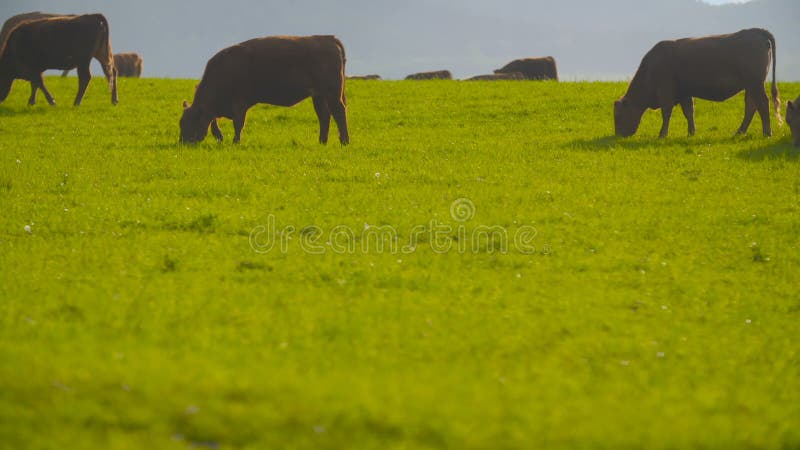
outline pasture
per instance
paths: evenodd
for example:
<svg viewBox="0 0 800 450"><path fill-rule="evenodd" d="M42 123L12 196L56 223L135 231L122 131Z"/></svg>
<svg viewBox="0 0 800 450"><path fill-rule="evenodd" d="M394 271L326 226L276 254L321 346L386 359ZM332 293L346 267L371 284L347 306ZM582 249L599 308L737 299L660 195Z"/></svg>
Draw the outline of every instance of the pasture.
<svg viewBox="0 0 800 450"><path fill-rule="evenodd" d="M677 109L667 140L657 140L661 114L648 111L636 137L613 138L612 103L626 91L625 83L347 81L351 146L330 144L317 144L317 121L310 99L291 109L262 106L251 108L240 145L233 146L231 121L220 122L226 142L178 146L181 99L192 100L194 80L119 79L119 105L111 106L105 80L95 76L80 108L72 107L77 79L45 79L59 106L27 106L28 84L17 80L0 113L0 448L242 448L508 449L515 448L799 448L800 442L800 160L785 124L763 139L757 116L747 136L733 136L744 114L742 95L724 103L696 102L697 135L686 138L686 121ZM511 243L505 253L497 251L502 232L473 245L464 238L481 225L506 231L511 240L520 229L533 230L524 252ZM363 230L391 228L403 249L364 247ZM331 233L352 229L357 246L342 253ZM800 95L800 83L779 83L784 101ZM270 222L282 232L268 249Z"/></svg>

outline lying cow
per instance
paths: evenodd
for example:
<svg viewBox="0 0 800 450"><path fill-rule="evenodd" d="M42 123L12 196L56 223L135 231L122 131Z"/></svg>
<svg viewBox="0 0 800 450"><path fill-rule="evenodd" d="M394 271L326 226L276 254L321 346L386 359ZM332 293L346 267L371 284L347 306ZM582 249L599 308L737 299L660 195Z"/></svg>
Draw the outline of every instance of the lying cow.
<svg viewBox="0 0 800 450"><path fill-rule="evenodd" d="M95 58L99 61L110 86L112 103L117 104L116 70L114 66L109 35L109 27L106 19L101 13L77 16L65 16L22 22L10 32L0 57L0 103L8 96L14 79L24 79L30 81L32 89L29 105L35 104L37 89L41 89L50 105L55 105L55 101L43 83L42 73L48 69L67 70L78 67L79 87L74 104L79 106L92 76L89 69L91 59Z"/></svg>
<svg viewBox="0 0 800 450"><path fill-rule="evenodd" d="M380 80L382 79L380 75L374 74L369 74L371 75L357 76L348 76L347 79L358 80Z"/></svg>
<svg viewBox="0 0 800 450"><path fill-rule="evenodd" d="M440 70L442 71L425 72L408 75L405 79L408 80L431 80L435 79L452 80L452 75L450 71L446 70Z"/></svg>
<svg viewBox="0 0 800 450"><path fill-rule="evenodd" d="M746 132L757 109L762 121L764 136L770 136L769 100L764 85L772 60L772 97L777 119L780 124L780 103L775 74L775 39L771 33L762 29L748 29L731 34L659 42L645 55L625 95L614 104L615 135L627 137L636 133L643 114L647 109L661 109L663 122L659 137L667 137L672 108L679 103L688 122L688 132L690 136L695 133L693 97L716 101L723 101L745 90L745 116L737 133L742 134Z"/></svg>
<svg viewBox="0 0 800 450"><path fill-rule="evenodd" d="M114 65L117 70L117 77L129 77L138 78L141 76L143 61L140 55L136 53L114 53L113 55ZM64 70L61 77L67 77L70 70Z"/></svg>
<svg viewBox="0 0 800 450"><path fill-rule="evenodd" d="M800 146L800 96L795 99L795 102L789 101L787 105L786 122L788 123L792 133L795 146Z"/></svg>
<svg viewBox="0 0 800 450"><path fill-rule="evenodd" d="M141 76L143 60L139 54L130 52L131 53L118 53L114 54L114 65L117 70L118 76L125 77L133 77L137 78Z"/></svg>
<svg viewBox="0 0 800 450"><path fill-rule="evenodd" d="M245 122L247 110L255 104L264 103L281 106L292 106L310 96L319 120L319 142L327 143L331 114L338 125L340 142L343 146L349 143L346 114L345 79L345 51L340 41L333 36L290 37L277 36L253 39L221 50L208 61L201 81L196 90L193 104L189 106L184 100L184 110L180 122L181 142L194 143L202 141L206 137L210 124L213 136L220 142L223 138L216 119L222 117L232 119L235 131L234 143L239 143Z"/></svg>
<svg viewBox="0 0 800 450"><path fill-rule="evenodd" d="M522 80L526 79L522 73L518 72L513 72L511 73L499 73L475 76L468 79L465 81L487 81L510 80Z"/></svg>
<svg viewBox="0 0 800 450"><path fill-rule="evenodd" d="M558 81L558 76L556 62L552 55L547 57L518 59L509 63L500 69L493 71L497 74L518 72L523 74L526 79L533 80L553 80Z"/></svg>

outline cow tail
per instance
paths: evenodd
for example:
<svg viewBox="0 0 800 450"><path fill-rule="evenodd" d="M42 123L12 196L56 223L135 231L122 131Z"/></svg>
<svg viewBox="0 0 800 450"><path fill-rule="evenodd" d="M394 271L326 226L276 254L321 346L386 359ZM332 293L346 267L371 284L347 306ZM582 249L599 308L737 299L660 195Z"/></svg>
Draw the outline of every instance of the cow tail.
<svg viewBox="0 0 800 450"><path fill-rule="evenodd" d="M106 61L103 65L104 71L108 71L107 78L110 89L113 89L113 85L116 69L114 63L113 54L111 46L109 25L106 18L100 13L98 18L100 29L100 39L96 53L99 61Z"/></svg>
<svg viewBox="0 0 800 450"><path fill-rule="evenodd" d="M781 114L781 104L776 79L776 61L777 59L776 44L774 36L768 30L763 30L765 33L771 45L772 61L772 81L771 94L777 120L779 125L782 125L783 121Z"/></svg>
<svg viewBox="0 0 800 450"><path fill-rule="evenodd" d="M336 44L340 50L341 56L341 81L342 79L340 97L345 105L346 107L347 102L346 98L345 89L346 71L345 69L346 63L346 55L344 47L342 43L336 38Z"/></svg>

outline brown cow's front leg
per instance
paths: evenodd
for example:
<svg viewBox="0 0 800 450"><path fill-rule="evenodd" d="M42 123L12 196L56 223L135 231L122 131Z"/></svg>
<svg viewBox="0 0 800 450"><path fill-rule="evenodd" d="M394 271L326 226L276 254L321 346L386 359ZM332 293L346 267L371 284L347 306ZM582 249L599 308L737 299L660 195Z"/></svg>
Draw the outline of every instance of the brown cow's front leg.
<svg viewBox="0 0 800 450"><path fill-rule="evenodd" d="M323 96L313 96L312 99L315 111L317 115L319 123L319 142L322 144L326 144L328 139L331 115L327 102Z"/></svg>
<svg viewBox="0 0 800 450"><path fill-rule="evenodd" d="M662 116L662 127L660 131L659 138L665 138L668 136L669 124L672 112L673 106L672 104L666 104L661 106Z"/></svg>
<svg viewBox="0 0 800 450"><path fill-rule="evenodd" d="M29 107L35 105L36 101L36 96L38 88L36 84L33 82L31 82L31 94L28 103Z"/></svg>
<svg viewBox="0 0 800 450"><path fill-rule="evenodd" d="M756 111L756 105L753 96L752 92L749 90L745 90L745 114L742 122L736 134L742 135L746 133L748 129Z"/></svg>
<svg viewBox="0 0 800 450"><path fill-rule="evenodd" d="M247 110L243 108L233 114L233 122L235 133L234 137L233 142L237 144L240 142L241 134L245 124Z"/></svg>
<svg viewBox="0 0 800 450"><path fill-rule="evenodd" d="M695 128L693 99L690 97L684 99L680 102L683 113L687 120L688 124L688 135L693 136L696 130Z"/></svg>
<svg viewBox="0 0 800 450"><path fill-rule="evenodd" d="M346 110L345 104L343 98L329 97L327 103L332 112L333 117L338 127L340 140L341 145L349 145L349 135L347 123Z"/></svg>
<svg viewBox="0 0 800 450"><path fill-rule="evenodd" d="M217 122L216 118L211 121L211 130L212 134L216 139L219 142L223 142L223 136Z"/></svg>
<svg viewBox="0 0 800 450"><path fill-rule="evenodd" d="M31 85L32 91L31 96L29 100L29 105L34 105L36 101L36 93L37 89L41 89L46 98L46 99L51 106L55 106L55 101L54 99L45 86L43 80L41 73L35 81L31 81Z"/></svg>
<svg viewBox="0 0 800 450"><path fill-rule="evenodd" d="M91 75L88 62L87 64L80 66L79 65L77 69L79 82L79 87L77 95L73 106L79 106L81 102L89 83L91 79Z"/></svg>

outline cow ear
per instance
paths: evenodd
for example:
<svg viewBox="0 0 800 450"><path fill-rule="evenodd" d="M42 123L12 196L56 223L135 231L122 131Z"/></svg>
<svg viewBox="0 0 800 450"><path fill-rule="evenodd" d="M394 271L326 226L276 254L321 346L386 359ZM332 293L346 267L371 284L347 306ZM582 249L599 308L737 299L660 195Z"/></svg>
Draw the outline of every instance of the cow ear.
<svg viewBox="0 0 800 450"><path fill-rule="evenodd" d="M184 109L190 108L189 107L189 105L187 101L185 100L184 99L182 105Z"/></svg>
<svg viewBox="0 0 800 450"><path fill-rule="evenodd" d="M795 106L791 100L787 102L787 111L792 110L794 110Z"/></svg>

